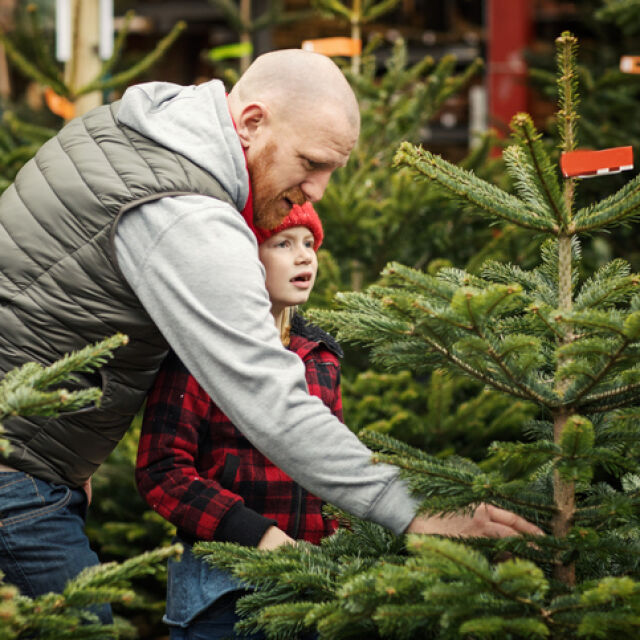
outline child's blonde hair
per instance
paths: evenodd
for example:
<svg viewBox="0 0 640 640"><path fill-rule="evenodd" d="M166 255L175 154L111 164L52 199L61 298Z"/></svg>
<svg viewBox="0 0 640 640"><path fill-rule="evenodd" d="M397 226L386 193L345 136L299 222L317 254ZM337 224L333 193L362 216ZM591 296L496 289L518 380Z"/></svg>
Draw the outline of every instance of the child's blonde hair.
<svg viewBox="0 0 640 640"><path fill-rule="evenodd" d="M297 310L297 306L290 306L284 308L275 321L282 343L286 347L288 347L290 342L290 331L293 318Z"/></svg>

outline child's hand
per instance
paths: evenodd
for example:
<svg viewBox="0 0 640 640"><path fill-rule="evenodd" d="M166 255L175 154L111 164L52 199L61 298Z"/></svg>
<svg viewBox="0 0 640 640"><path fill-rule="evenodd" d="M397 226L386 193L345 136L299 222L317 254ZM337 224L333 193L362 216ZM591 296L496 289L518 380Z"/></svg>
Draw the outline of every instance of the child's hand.
<svg viewBox="0 0 640 640"><path fill-rule="evenodd" d="M271 526L266 531L258 544L258 549L263 550L272 550L280 546L287 544L296 545L296 541L290 537L283 531L275 526Z"/></svg>

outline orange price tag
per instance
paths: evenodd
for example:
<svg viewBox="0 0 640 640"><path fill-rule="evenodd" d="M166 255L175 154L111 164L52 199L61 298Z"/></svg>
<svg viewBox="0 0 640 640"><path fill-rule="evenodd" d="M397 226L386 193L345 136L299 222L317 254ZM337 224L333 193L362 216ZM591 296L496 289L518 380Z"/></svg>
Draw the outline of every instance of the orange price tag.
<svg viewBox="0 0 640 640"><path fill-rule="evenodd" d="M620 70L625 73L640 74L640 56L622 56L620 59Z"/></svg>
<svg viewBox="0 0 640 640"><path fill-rule="evenodd" d="M362 48L361 40L347 37L329 37L325 38L307 40L303 41L301 45L302 49L330 56L351 56L360 55Z"/></svg>
<svg viewBox="0 0 640 640"><path fill-rule="evenodd" d="M72 119L75 115L75 105L67 99L57 94L49 87L47 87L44 93L47 106L53 113L60 116L66 120Z"/></svg>
<svg viewBox="0 0 640 640"><path fill-rule="evenodd" d="M624 146L597 151L585 150L579 150L561 154L560 164L562 172L565 177L587 178L616 173L626 170L633 169L633 151L631 146Z"/></svg>

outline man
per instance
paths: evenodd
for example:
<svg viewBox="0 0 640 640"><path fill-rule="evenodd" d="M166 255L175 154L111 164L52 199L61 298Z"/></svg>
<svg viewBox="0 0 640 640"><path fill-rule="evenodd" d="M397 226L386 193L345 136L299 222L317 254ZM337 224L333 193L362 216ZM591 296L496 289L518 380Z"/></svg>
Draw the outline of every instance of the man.
<svg viewBox="0 0 640 640"><path fill-rule="evenodd" d="M131 339L96 376L80 376L81 382L103 386L102 406L66 414L57 419L15 418L4 422L11 451L0 474L0 569L28 595L62 589L66 580L96 561L83 532L85 501L81 487L117 444L144 398L170 345L225 414L264 455L314 494L353 513L401 532L500 536L540 531L518 516L484 505L473 516L415 517L416 503L392 466L370 464L370 452L306 388L301 360L282 347L272 319L252 225L273 229L295 204L320 200L332 172L345 164L359 134L359 113L354 95L338 68L328 58L300 50L284 50L258 57L227 97L219 80L191 88L154 82L129 88L121 101L72 121L29 162L0 200L0 375L27 360L46 362L119 330ZM259 546L272 549L289 539L280 529L270 528Z"/></svg>

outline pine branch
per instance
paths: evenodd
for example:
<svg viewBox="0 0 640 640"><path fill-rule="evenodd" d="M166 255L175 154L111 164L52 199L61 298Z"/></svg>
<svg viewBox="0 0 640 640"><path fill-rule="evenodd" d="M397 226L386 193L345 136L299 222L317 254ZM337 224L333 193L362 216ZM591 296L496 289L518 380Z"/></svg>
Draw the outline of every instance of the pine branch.
<svg viewBox="0 0 640 640"><path fill-rule="evenodd" d="M619 303L625 302L636 292L640 279L640 274L630 274L629 264L619 258L604 265L590 278L584 283L574 302L574 309L581 310L605 306L609 307Z"/></svg>
<svg viewBox="0 0 640 640"><path fill-rule="evenodd" d="M640 216L640 174L626 184L618 191L607 198L599 202L580 209L575 215L572 230L576 233L583 233L605 227L610 227L634 220Z"/></svg>
<svg viewBox="0 0 640 640"><path fill-rule="evenodd" d="M25 57L14 45L10 39L4 33L0 31L0 42L4 47L7 55L20 71L43 86L51 86L56 93L64 97L70 97L70 92L64 83L59 80L57 76L52 76L42 71Z"/></svg>
<svg viewBox="0 0 640 640"><path fill-rule="evenodd" d="M557 115L562 143L563 152L573 151L577 145L576 129L578 120L577 109L579 104L578 91L578 77L576 65L577 49L577 40L569 31L564 31L556 41L558 77L557 81L559 97L559 108Z"/></svg>
<svg viewBox="0 0 640 640"><path fill-rule="evenodd" d="M520 143L520 148L526 154L528 162L521 162L522 166L531 167L536 178L533 183L537 186L536 193L537 197L533 202L544 202L552 213L559 229L566 229L569 224L569 212L566 210L555 169L541 142L541 135L536 131L531 118L528 114L520 113L513 117L511 127Z"/></svg>
<svg viewBox="0 0 640 640"><path fill-rule="evenodd" d="M552 218L538 215L516 198L491 184L478 178L472 173L464 170L423 149L417 148L408 143L403 143L398 150L394 159L394 166L404 165L434 181L453 195L469 202L488 215L504 219L522 227L546 233L557 233L557 228Z"/></svg>
<svg viewBox="0 0 640 640"><path fill-rule="evenodd" d="M36 363L28 363L7 373L0 383L0 420L9 415L36 415L47 416L56 415L62 411L76 410L89 403L98 401L101 394L100 389L83 389L72 392L62 389L47 391L48 387L73 379L72 372L90 372L104 364L112 355L113 350L127 343L129 339L121 333L67 355L58 361L46 367Z"/></svg>
<svg viewBox="0 0 640 640"><path fill-rule="evenodd" d="M132 10L125 12L122 28L118 32L114 41L112 53L109 59L103 61L99 76L99 77L103 78L109 74L117 62L120 58L129 30L130 24L136 13Z"/></svg>
<svg viewBox="0 0 640 640"><path fill-rule="evenodd" d="M74 97L78 97L94 91L102 91L126 85L134 78L148 69L159 60L163 56L173 43L186 28L187 24L183 21L179 21L165 37L156 45L155 49L145 56L136 64L129 69L113 76L109 79L105 79L101 77L96 78L84 86L74 91Z"/></svg>

